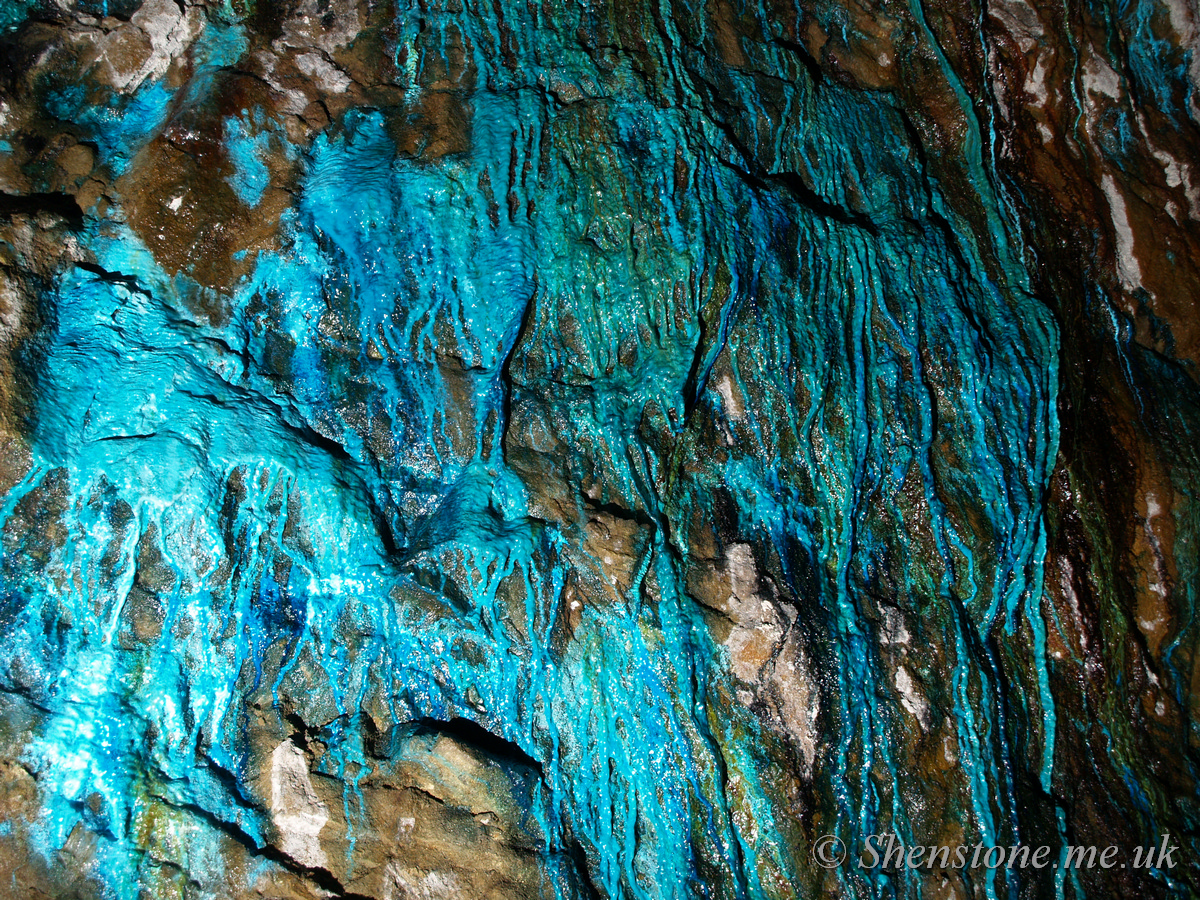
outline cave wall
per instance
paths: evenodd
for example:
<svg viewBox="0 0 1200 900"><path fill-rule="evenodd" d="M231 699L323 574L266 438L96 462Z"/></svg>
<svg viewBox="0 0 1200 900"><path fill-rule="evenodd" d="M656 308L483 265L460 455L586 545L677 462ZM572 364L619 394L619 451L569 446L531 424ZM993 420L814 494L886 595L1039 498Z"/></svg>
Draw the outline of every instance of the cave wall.
<svg viewBox="0 0 1200 900"><path fill-rule="evenodd" d="M0 11L0 534L1 878L25 895L51 897L661 898L1187 896L1200 891L1195 724L1200 191L1197 14L1183 3L868 2L515 2L18 0ZM1157 845L1163 834L1182 846L1173 869L880 872L815 864L816 841L833 833L853 849L887 831L912 844Z"/></svg>

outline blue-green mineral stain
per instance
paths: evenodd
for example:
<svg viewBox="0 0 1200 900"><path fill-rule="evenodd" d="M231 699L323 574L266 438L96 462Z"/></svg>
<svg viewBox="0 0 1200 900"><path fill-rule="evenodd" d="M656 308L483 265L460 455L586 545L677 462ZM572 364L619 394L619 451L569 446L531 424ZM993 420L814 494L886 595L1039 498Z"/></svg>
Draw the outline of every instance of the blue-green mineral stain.
<svg viewBox="0 0 1200 900"><path fill-rule="evenodd" d="M234 169L230 182L239 199L249 207L257 206L270 182L270 175L265 161L271 152L270 132L259 130L258 134L252 133L256 129L262 129L264 124L261 114L248 120L242 117L229 118L226 122L225 148Z"/></svg>
<svg viewBox="0 0 1200 900"><path fill-rule="evenodd" d="M1058 335L1048 311L1033 299L1009 198L999 195L973 117L963 183L985 227L973 232L924 164L896 98L814 79L792 59L770 97L742 71L729 75L742 105L708 104L716 68L668 16L659 59L581 46L587 11L502 2L461 13L400 8L380 32L392 79L294 145L276 111L234 105L217 116L220 175L244 208L257 209L272 186L295 192L271 242L229 252L250 273L221 296L227 316L197 316L195 302L212 292L165 268L120 215L86 219L74 238L87 253L43 289L54 311L33 403L30 470L5 500L5 671L40 683L44 716L21 760L37 775L41 813L31 833L47 860L84 828L99 842L90 870L112 897L130 897L162 875L147 859L162 858L217 885L230 866L225 834L252 851L281 843L272 757L287 740L304 747L322 789L316 850L262 852L275 863L343 885L367 876L370 776L404 757L405 730L466 720L501 742L534 784L522 797L544 896L787 898L833 888L854 897L913 895L918 877L814 872L807 842L831 832L852 848L888 829L917 844L930 816L911 766L916 742L936 741L955 762L936 788L972 842L1016 844L1026 828L1012 779L1016 752L1031 756L1042 791L1053 785L1055 718L1042 607L1043 503L1057 446ZM101 162L120 176L180 110L221 102L212 79L247 60L248 25L210 22L192 50L196 69L183 85L149 84L97 107L70 84L47 93L47 111L97 143ZM1017 748L995 640L1028 629L1032 675ZM45 549L20 510L58 498ZM988 897L1013 896L1018 884L1003 870L978 880ZM294 84L281 56L254 76ZM295 162L295 184L272 184L276 160ZM720 605L739 591L754 627ZM465 131L437 145L438 128Z"/></svg>
<svg viewBox="0 0 1200 900"><path fill-rule="evenodd" d="M101 879L121 896L143 879L139 850L156 828L148 798L198 805L257 844L270 836L262 811L246 801L254 774L242 703L266 682L281 693L303 651L343 738L329 748L338 775L367 763L356 728L370 680L379 679L395 720L467 716L542 763L544 827L552 844L574 834L594 884L608 896L791 895L796 862L773 823L782 817L762 777L759 727L746 709L726 708L714 735L708 684L720 682L724 656L680 586L683 545L670 536L672 460L642 443L646 418L713 417L713 367L723 364L749 400L739 441L689 480L732 492L734 527L778 546L805 545L825 569L811 585L836 635L834 711L844 737L824 763L843 786L837 828L876 822L865 780L875 755L887 762L887 733L868 687L882 677L859 632L855 583L871 524L855 524L872 494L893 492L930 450L930 401L910 388L922 330L955 339L942 363L970 383L977 347L961 308L995 322L991 385L962 414L961 438L986 497L1016 491L998 510L997 533L1020 535L1030 486L993 459L1004 450L986 437L1014 407L1045 408L1045 382L1027 383L1028 349L1009 346L1004 301L985 285L965 294L961 271L943 269L944 247L895 246L854 226L831 226L784 196L756 197L732 171L696 154L690 185L672 187L667 161L684 151L688 122L632 98L592 124L564 114L537 128L507 125L548 115L532 95L476 95L470 156L429 163L398 158L380 112L353 113L306 151L299 197L278 253L262 253L224 328L201 328L180 314L175 285L126 229L101 226L84 235L111 280L74 268L55 286L60 311L41 394L30 489L61 468L72 496L55 560L28 581L30 631L7 652L56 661L47 692L57 713L26 751L44 786L43 852L65 845L86 798L99 794L108 813ZM624 507L646 533L633 585L607 608L564 584L580 572L580 527L530 514L526 486L504 458L511 404L539 402L546 412L523 443L536 456L557 437L605 506ZM142 647L122 647L122 620L138 578L136 546L152 533L174 578L156 590L162 634ZM963 684L959 747L987 837L996 763L977 738L992 722ZM611 132L621 152L578 157L575 164L606 189L587 193L564 171L516 182L511 171L571 152L587 129ZM227 120L226 143L238 197L254 206L266 186L262 150L239 117ZM451 557L467 576L442 571L453 614L431 620L391 598ZM32 627L44 603L71 610L74 627L51 649ZM815 473L817 492L787 504L781 467ZM507 581L521 583L523 629L514 626L497 593ZM976 616L995 617L997 605L966 576L964 603ZM971 551L948 523L933 526L938 539L970 565ZM517 196L498 216L478 190L483 181ZM1024 577L1026 550L1017 544L999 582ZM881 467L895 445L916 448L910 467ZM704 347L700 313L716 304L720 325ZM286 540L290 516L303 517L308 546ZM356 829L353 778L345 778L344 817ZM109 522L119 497L132 512L119 533ZM882 344L868 323L879 315L894 334ZM349 614L363 621L353 644L341 632ZM570 616L578 619L568 640L553 635ZM916 251L919 284L901 269ZM184 841L199 858L209 838ZM367 444L384 427L382 453ZM472 657L449 652L469 640Z"/></svg>

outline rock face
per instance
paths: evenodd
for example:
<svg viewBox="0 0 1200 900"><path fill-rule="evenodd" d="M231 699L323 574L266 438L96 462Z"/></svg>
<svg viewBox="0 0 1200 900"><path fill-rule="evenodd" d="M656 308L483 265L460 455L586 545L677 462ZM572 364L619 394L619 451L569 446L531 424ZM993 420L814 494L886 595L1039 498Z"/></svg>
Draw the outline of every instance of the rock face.
<svg viewBox="0 0 1200 900"><path fill-rule="evenodd" d="M0 624L0 879L15 896L79 898L414 898L1183 897L1200 893L1197 568L1200 548L1200 19L1184 2L987 3L469 0L10 0L0 11ZM1104 847L1179 846L1155 866L863 868L864 842L886 832L911 845ZM842 865L818 865L829 833L851 849Z"/></svg>

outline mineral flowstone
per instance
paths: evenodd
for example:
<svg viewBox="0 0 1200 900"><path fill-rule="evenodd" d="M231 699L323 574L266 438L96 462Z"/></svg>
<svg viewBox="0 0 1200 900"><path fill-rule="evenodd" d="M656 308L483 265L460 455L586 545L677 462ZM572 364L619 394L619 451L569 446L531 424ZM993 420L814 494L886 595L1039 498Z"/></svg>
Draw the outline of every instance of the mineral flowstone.
<svg viewBox="0 0 1200 900"><path fill-rule="evenodd" d="M1182 0L793 0L2 0L0 33L0 894L17 898L611 898L1154 898L1200 896L1200 621L1200 12ZM863 849L883 834L910 846L1049 847L1046 866L864 865ZM1119 848L1112 867L1059 865L1079 846ZM1178 847L1135 867L1134 848Z"/></svg>

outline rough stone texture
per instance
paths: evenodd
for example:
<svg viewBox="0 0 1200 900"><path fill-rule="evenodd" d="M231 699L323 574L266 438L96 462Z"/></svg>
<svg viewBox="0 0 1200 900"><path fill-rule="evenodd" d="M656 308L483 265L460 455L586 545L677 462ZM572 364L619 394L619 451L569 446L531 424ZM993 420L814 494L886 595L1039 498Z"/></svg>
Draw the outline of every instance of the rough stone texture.
<svg viewBox="0 0 1200 900"><path fill-rule="evenodd" d="M1200 380L1200 20L1178 0L1049 5L798 0L586 3L449 0L11 0L0 9L0 626L0 881L18 897L406 898L1179 897L1200 895L1196 624ZM854 864L868 836L887 831L910 845L1118 845L1177 844L1171 868L864 870ZM812 855L826 833L852 848L848 863L825 870Z"/></svg>

